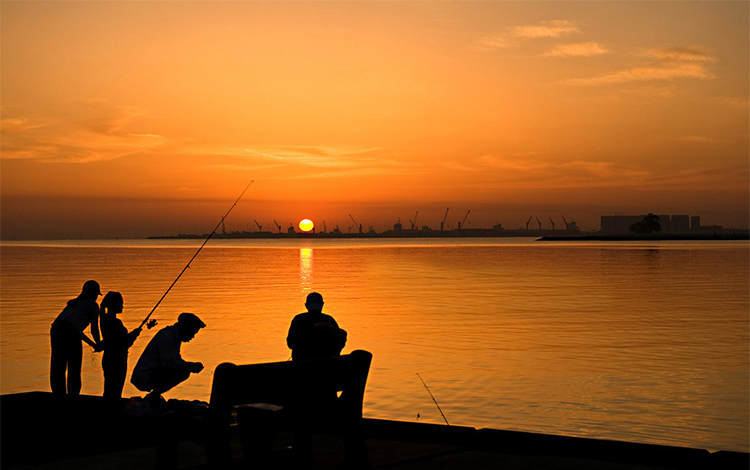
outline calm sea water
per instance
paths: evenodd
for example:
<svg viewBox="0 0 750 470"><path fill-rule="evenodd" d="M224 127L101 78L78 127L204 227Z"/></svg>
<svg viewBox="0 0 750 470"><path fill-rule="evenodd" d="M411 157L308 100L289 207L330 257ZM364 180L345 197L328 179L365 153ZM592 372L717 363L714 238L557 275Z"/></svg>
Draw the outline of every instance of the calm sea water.
<svg viewBox="0 0 750 470"><path fill-rule="evenodd" d="M443 419L417 374L425 380L450 424L739 451L749 451L750 245L746 242L546 243L529 239L357 240L211 240L154 313L160 328L174 322L181 311L196 312L209 326L183 348L183 358L204 363L207 369L168 393L165 398L208 400L213 370L220 362L246 363L288 360L285 336L292 316L304 310L304 296L313 289L324 294L325 308L350 335L346 350L367 349L375 355L365 398L366 417L444 423ZM86 279L98 279L103 289L120 291L125 298L124 324L133 329L146 316L195 252L202 241L111 241L5 242L0 250L0 390L3 394L48 389L49 326L69 298L75 297ZM101 394L103 385L99 354L84 350L83 394ZM131 351L130 369L152 335L158 330L145 330ZM124 395L141 395L128 383Z"/></svg>

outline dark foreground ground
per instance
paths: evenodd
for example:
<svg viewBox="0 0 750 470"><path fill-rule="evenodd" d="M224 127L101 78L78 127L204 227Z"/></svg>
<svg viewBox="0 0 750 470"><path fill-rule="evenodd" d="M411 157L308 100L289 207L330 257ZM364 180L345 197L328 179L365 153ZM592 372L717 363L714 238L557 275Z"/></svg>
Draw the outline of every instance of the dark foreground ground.
<svg viewBox="0 0 750 470"><path fill-rule="evenodd" d="M706 450L652 445L453 426L366 419L367 445L372 469L472 470L497 469L515 470L598 469L628 470L689 469L749 469L750 459L747 453L721 452L710 453ZM1 469L76 470L100 469L115 470L125 469L148 470L154 468L156 456L156 428L149 418L111 417L99 397L83 396L76 403L60 405L45 391L0 396L0 465ZM289 449L290 435L281 432L276 441L270 468L343 469L343 444L340 436L316 435L313 441L314 459L303 466L294 465ZM207 469L205 450L197 443L185 441L179 445L178 468ZM238 439L233 439L234 458L228 469L251 468L242 459Z"/></svg>

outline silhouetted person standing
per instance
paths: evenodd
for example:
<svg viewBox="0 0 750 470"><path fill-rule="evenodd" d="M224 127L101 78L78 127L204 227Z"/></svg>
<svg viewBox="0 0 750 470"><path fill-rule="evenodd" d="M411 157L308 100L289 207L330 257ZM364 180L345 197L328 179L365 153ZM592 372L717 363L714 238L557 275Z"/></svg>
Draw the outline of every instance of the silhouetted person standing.
<svg viewBox="0 0 750 470"><path fill-rule="evenodd" d="M121 398L127 372L128 350L142 331L140 327L128 332L121 320L117 318L117 314L122 313L124 304L122 295L118 292L109 291L104 297L101 303L100 319L101 323L101 331L104 342L104 351L102 359L102 366L104 378L104 391L103 395L107 400L116 401Z"/></svg>
<svg viewBox="0 0 750 470"><path fill-rule="evenodd" d="M204 366L199 362L190 362L183 360L180 354L181 343L191 341L200 329L206 326L197 316L191 313L182 313L175 324L162 329L153 337L143 352L134 369L131 378L131 382L137 389L148 393L146 399L156 402L161 401L161 395L187 379L191 373L198 373L202 371Z"/></svg>
<svg viewBox="0 0 750 470"><path fill-rule="evenodd" d="M338 356L346 343L347 337L346 331L340 328L332 316L322 313L324 302L321 294L314 292L308 295L305 304L308 311L297 315L292 319L287 338L287 345L292 351L292 360L298 360L313 359L334 356Z"/></svg>
<svg viewBox="0 0 750 470"><path fill-rule="evenodd" d="M96 301L101 294L100 287L96 281L90 280L84 283L81 294L77 297L68 301L66 306L52 324L50 331L51 348L50 383L53 394L57 396L65 396L67 383L67 395L75 397L80 396L81 384L81 371L83 351L82 346L82 340L93 347L96 353L102 350L98 323L99 307ZM88 338L84 332L89 325L93 339Z"/></svg>

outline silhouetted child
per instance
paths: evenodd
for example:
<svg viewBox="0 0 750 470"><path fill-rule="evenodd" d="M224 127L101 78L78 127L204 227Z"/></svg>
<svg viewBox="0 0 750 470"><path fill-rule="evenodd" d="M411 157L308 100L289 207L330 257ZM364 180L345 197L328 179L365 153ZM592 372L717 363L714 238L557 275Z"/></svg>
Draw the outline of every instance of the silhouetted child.
<svg viewBox="0 0 750 470"><path fill-rule="evenodd" d="M104 352L102 360L102 365L104 377L104 397L111 401L118 401L121 397L127 373L128 350L142 331L140 327L128 332L121 320L116 315L123 312L123 296L118 292L111 291L106 294L101 303L100 319L101 323L101 331L104 342Z"/></svg>
<svg viewBox="0 0 750 470"><path fill-rule="evenodd" d="M96 301L101 294L99 284L92 279L84 283L81 294L77 297L68 301L66 306L54 321L50 329L51 351L50 374L50 383L52 391L55 396L62 397L66 395L67 384L67 395L75 397L80 396L81 384L81 371L83 351L82 346L82 340L92 347L96 353L102 350L99 332L99 307ZM84 332L89 325L93 339L88 338Z"/></svg>
<svg viewBox="0 0 750 470"><path fill-rule="evenodd" d="M292 360L314 359L334 356L338 356L346 343L347 337L347 332L340 328L332 316L322 313L324 302L321 294L315 292L308 294L305 305L308 311L297 315L292 319L287 338L287 345L292 351Z"/></svg>

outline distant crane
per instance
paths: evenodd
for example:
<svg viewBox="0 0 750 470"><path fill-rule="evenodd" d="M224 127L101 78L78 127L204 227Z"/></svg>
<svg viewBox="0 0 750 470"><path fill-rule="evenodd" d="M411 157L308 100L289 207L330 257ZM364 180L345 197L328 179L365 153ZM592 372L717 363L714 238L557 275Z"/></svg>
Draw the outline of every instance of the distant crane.
<svg viewBox="0 0 750 470"><path fill-rule="evenodd" d="M411 225L411 229L413 230L417 229L417 223L418 211L416 211L415 217L413 221L410 218Z"/></svg>
<svg viewBox="0 0 750 470"><path fill-rule="evenodd" d="M462 221L458 223L458 230L462 230L461 229L465 222L470 212L470 210L468 210L465 216Z"/></svg>
<svg viewBox="0 0 750 470"><path fill-rule="evenodd" d="M357 223L355 219L353 218L351 214L349 214L349 216L354 223L358 228L359 233L363 233L362 225Z"/></svg>
<svg viewBox="0 0 750 470"><path fill-rule="evenodd" d="M325 220L323 220L323 233L327 233L326 231L326 227Z"/></svg>
<svg viewBox="0 0 750 470"><path fill-rule="evenodd" d="M281 233L281 227L277 222L275 219L273 220L275 225L277 226L279 233Z"/></svg>
<svg viewBox="0 0 750 470"><path fill-rule="evenodd" d="M552 218L550 217L549 218L550 222L551 222L553 232L555 229L555 224Z"/></svg>
<svg viewBox="0 0 750 470"><path fill-rule="evenodd" d="M542 224L538 217L536 217L537 223L538 221L539 229L540 231L542 228Z"/></svg>
<svg viewBox="0 0 750 470"><path fill-rule="evenodd" d="M445 227L445 224L447 219L449 208L449 206L446 210L444 218L440 225L440 230L443 231Z"/></svg>
<svg viewBox="0 0 750 470"><path fill-rule="evenodd" d="M258 220L253 219L256 225L258 226L259 232L262 232L262 226L256 221Z"/></svg>
<svg viewBox="0 0 750 470"><path fill-rule="evenodd" d="M566 231L574 231L576 232L580 231L575 221L571 221L569 224L563 215L563 219L566 226Z"/></svg>
<svg viewBox="0 0 750 470"><path fill-rule="evenodd" d="M528 232L529 228L529 225L531 220L533 216L530 216L526 223L526 229Z"/></svg>

